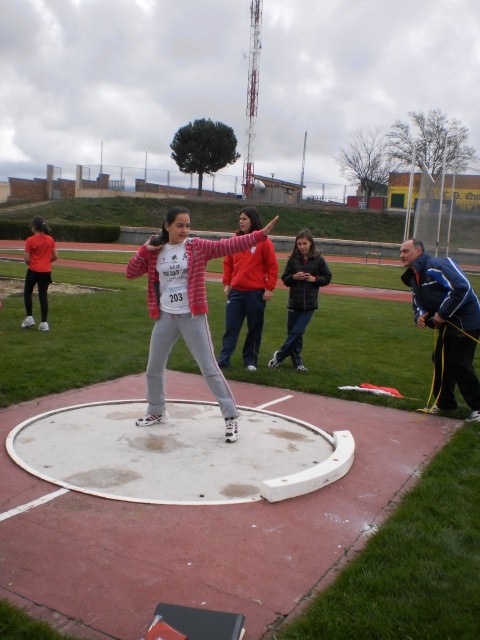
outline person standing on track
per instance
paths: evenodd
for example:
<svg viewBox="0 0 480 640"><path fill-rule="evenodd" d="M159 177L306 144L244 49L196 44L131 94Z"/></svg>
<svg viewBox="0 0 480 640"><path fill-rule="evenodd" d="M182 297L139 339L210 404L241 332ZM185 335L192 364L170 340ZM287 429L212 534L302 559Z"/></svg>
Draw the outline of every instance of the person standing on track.
<svg viewBox="0 0 480 640"><path fill-rule="evenodd" d="M57 260L58 256L54 240L51 235L51 230L42 216L34 216L31 227L33 235L27 238L24 251L24 260L28 267L24 284L24 304L27 318L21 323L21 328L29 328L35 325L35 321L33 317L33 292L35 285L37 286L41 315L41 321L38 326L38 331L49 331L48 318L49 307L48 302L48 289L51 282L51 263Z"/></svg>
<svg viewBox="0 0 480 640"><path fill-rule="evenodd" d="M223 337L222 347L218 360L219 366L225 369L230 368L230 360L235 350L244 320L247 320L247 332L242 351L243 362L250 372L256 372L263 329L266 304L271 298L277 282L278 274L278 264L272 240L268 239L263 243L241 252L225 257L223 265L223 275L224 293L227 297L226 312L226 330ZM263 227L257 210L253 207L247 207L239 213L239 230L235 233L239 237L251 233Z"/></svg>
<svg viewBox="0 0 480 640"><path fill-rule="evenodd" d="M155 320L151 338L146 376L147 380L147 406L146 415L135 422L138 427L146 427L167 420L165 385L165 372L169 355L177 339L181 335L217 401L225 421L225 442L235 442L238 437L238 413L233 395L216 361L207 316L208 309L205 280L206 265L209 260L244 251L264 243L277 220L278 215L262 229L252 233L214 241L197 237L189 238L190 226L190 214L188 209L182 206L170 208L165 217L160 236L152 236L140 248L127 264L126 275L128 279L137 278L144 274L148 274L147 303L150 317Z"/></svg>

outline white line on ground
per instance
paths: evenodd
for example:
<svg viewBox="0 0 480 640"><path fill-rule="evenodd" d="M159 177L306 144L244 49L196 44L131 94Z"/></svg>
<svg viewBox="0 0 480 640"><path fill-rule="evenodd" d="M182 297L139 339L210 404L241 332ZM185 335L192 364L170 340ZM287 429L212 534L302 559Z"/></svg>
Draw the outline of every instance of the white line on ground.
<svg viewBox="0 0 480 640"><path fill-rule="evenodd" d="M15 508L1 514L0 515L0 521L2 521L41 505L46 503L64 494L69 492L71 490L63 488L50 494L48 494L38 499Z"/></svg>
<svg viewBox="0 0 480 640"><path fill-rule="evenodd" d="M287 400L293 397L293 395L287 395L270 402L260 405L255 408L260 409L264 409L268 407Z"/></svg>

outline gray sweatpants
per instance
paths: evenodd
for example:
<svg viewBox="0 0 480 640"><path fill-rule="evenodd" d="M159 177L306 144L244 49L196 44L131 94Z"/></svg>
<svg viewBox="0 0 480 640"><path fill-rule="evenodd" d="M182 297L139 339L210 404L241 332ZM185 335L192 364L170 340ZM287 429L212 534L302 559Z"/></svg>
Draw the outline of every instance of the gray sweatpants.
<svg viewBox="0 0 480 640"><path fill-rule="evenodd" d="M155 323L151 336L148 365L146 374L147 384L147 414L160 415L165 407L165 371L169 355L178 337L182 335L189 350L199 367L209 387L219 404L223 418L238 417L238 413L232 392L216 361L210 331L206 314L193 315L189 314L174 315L163 311L160 317Z"/></svg>

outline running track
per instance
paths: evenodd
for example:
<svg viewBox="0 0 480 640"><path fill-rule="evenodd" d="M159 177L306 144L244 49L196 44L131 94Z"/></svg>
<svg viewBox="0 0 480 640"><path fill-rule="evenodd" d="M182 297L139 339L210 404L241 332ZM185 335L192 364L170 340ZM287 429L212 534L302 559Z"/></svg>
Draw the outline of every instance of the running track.
<svg viewBox="0 0 480 640"><path fill-rule="evenodd" d="M411 302L411 294L409 290L392 290L337 284L333 283L322 289L322 294L339 295L407 302ZM138 245L123 245L57 242L57 248L61 251L87 251L124 252L129 253L134 252L138 249ZM110 272L124 272L125 265L119 264L60 259L54 265L83 269ZM14 250L23 250L24 242L15 240L0 240L0 259L12 259L11 255L2 253L2 249ZM328 263L343 262L365 264L365 258L342 256L324 256ZM212 282L221 281L221 274L212 272L208 274L207 280ZM399 265L398 260L384 259L381 264ZM279 278L277 288L282 289L286 288ZM279 253L278 257L287 258L287 254ZM375 262L370 265L375 266Z"/></svg>

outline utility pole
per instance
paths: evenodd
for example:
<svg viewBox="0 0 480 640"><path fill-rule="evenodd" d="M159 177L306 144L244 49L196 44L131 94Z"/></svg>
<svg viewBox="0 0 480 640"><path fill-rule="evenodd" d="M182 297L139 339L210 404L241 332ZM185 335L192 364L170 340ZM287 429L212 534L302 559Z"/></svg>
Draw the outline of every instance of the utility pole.
<svg viewBox="0 0 480 640"><path fill-rule="evenodd" d="M301 170L300 185L300 204L302 204L303 200L304 179L305 161L306 152L307 136L307 131L306 129L304 136L304 143L303 147L302 164Z"/></svg>
<svg viewBox="0 0 480 640"><path fill-rule="evenodd" d="M250 11L250 42L247 97L246 114L246 136L243 173L243 191L244 197L248 199L252 197L254 185L254 158L255 136L255 126L257 113L259 82L259 62L261 46L260 38L263 4L263 0L251 0Z"/></svg>

